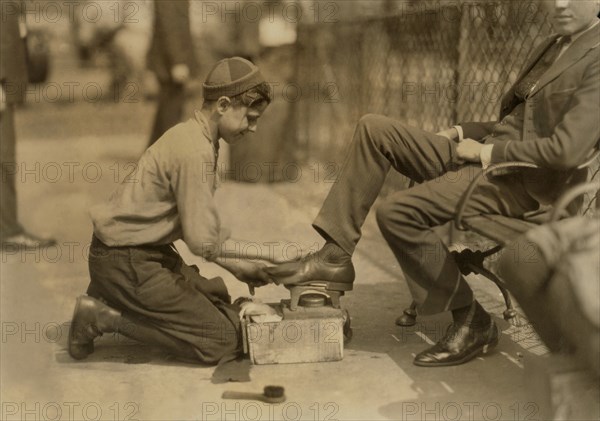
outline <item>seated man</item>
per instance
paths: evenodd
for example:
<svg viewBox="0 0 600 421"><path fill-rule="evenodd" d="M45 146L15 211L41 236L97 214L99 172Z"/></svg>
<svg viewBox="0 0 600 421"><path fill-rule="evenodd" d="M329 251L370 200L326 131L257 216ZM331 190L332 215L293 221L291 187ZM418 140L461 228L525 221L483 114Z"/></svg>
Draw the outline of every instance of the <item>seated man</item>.
<svg viewBox="0 0 600 421"><path fill-rule="evenodd" d="M92 352L94 338L105 332L117 332L142 342L159 346L183 360L194 362L214 363L241 350L239 330L239 306L232 304L223 281L219 278L209 280L201 276L196 267L186 266L172 243L182 238L193 253L221 265L240 280L252 286L261 286L269 281L263 263L231 257L231 250L238 250L221 227L213 196L218 182L216 172L220 137L230 144L241 141L247 133L256 131L258 120L272 99L270 88L255 65L241 58L235 57L218 62L208 75L203 87L204 102L193 118L170 129L141 156L136 173L122 183L107 201L91 209L94 228L89 261L90 283L86 295L77 299L69 335L69 354L76 359L84 359Z"/></svg>
<svg viewBox="0 0 600 421"><path fill-rule="evenodd" d="M425 315L451 310L454 322L439 343L415 356L414 363L420 366L445 366L463 363L496 345L499 333L491 318L473 297L472 292L447 249L432 229L453 219L457 203L471 179L487 165L506 161L529 161L543 167L539 172L526 172L485 180L475 193L464 215L500 214L516 218L554 200L567 185L585 178L585 172L573 170L586 156L600 138L600 48L596 48L600 34L597 15L600 10L599 1L561 1L547 5L557 33L537 47L515 84L503 98L499 122L466 123L435 135L383 116L367 115L360 119L338 179L333 185L313 225L326 241L322 249L299 262L283 264L266 270L279 282L288 285L325 281L330 290L351 290L354 277L351 257L360 238L362 225L382 186L390 167L421 184L412 188L391 194L377 212L377 220L384 237L394 253L405 275L419 313Z"/></svg>
<svg viewBox="0 0 600 421"><path fill-rule="evenodd" d="M600 377L600 218L575 217L534 228L517 240L511 250L505 252L500 261L500 272L510 291L514 294L533 326L549 349L554 352L561 351L572 352Z"/></svg>

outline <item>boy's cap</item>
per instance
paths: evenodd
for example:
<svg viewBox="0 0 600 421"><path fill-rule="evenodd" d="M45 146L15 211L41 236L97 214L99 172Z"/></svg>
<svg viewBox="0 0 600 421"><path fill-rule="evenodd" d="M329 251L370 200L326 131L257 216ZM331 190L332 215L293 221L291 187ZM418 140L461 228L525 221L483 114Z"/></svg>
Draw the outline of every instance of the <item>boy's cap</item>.
<svg viewBox="0 0 600 421"><path fill-rule="evenodd" d="M222 96L233 97L239 95L260 84L265 81L257 66L251 62L240 57L233 57L221 60L217 62L208 75L203 85L203 95L205 100L216 100Z"/></svg>

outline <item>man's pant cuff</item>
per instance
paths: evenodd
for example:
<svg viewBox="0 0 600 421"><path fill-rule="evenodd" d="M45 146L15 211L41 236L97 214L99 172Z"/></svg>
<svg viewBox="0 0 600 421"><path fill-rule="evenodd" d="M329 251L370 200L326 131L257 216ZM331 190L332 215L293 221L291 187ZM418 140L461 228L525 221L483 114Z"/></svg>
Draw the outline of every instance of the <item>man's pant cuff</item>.
<svg viewBox="0 0 600 421"><path fill-rule="evenodd" d="M318 217L316 218L312 225L315 230L326 240L329 238L335 242L339 246L347 253L350 255L353 255L356 245L354 242L346 240L344 235L341 230L336 227L332 226L328 226L328 224L321 222Z"/></svg>

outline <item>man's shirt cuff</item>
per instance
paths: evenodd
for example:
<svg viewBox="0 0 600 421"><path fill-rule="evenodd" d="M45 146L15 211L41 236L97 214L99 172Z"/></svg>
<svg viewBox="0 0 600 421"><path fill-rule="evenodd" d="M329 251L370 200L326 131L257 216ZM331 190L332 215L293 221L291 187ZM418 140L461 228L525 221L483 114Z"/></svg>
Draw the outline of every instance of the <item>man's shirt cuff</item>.
<svg viewBox="0 0 600 421"><path fill-rule="evenodd" d="M480 152L480 157L482 168L485 169L491 164L492 160L492 152L494 145L490 144L488 144L483 146Z"/></svg>
<svg viewBox="0 0 600 421"><path fill-rule="evenodd" d="M458 134L458 142L462 142L464 139L464 133L462 127L459 125L454 125L453 128L455 128L457 130Z"/></svg>

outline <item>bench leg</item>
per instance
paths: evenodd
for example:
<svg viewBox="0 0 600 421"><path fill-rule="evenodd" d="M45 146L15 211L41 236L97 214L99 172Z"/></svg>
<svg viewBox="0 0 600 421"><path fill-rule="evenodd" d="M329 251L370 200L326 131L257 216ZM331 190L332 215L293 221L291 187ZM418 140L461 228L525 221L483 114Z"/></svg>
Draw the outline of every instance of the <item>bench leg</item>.
<svg viewBox="0 0 600 421"><path fill-rule="evenodd" d="M476 273L480 274L486 277L491 280L495 283L502 294L506 305L506 309L503 313L503 318L507 321L512 325L516 327L520 327L526 324L523 319L514 308L510 295L508 291L504 286L504 282L497 276L488 270L481 267L477 267Z"/></svg>
<svg viewBox="0 0 600 421"><path fill-rule="evenodd" d="M404 310L402 315L397 318L395 323L399 326L406 327L414 326L416 323L416 319L417 315L416 310L416 304L413 300L410 307Z"/></svg>

